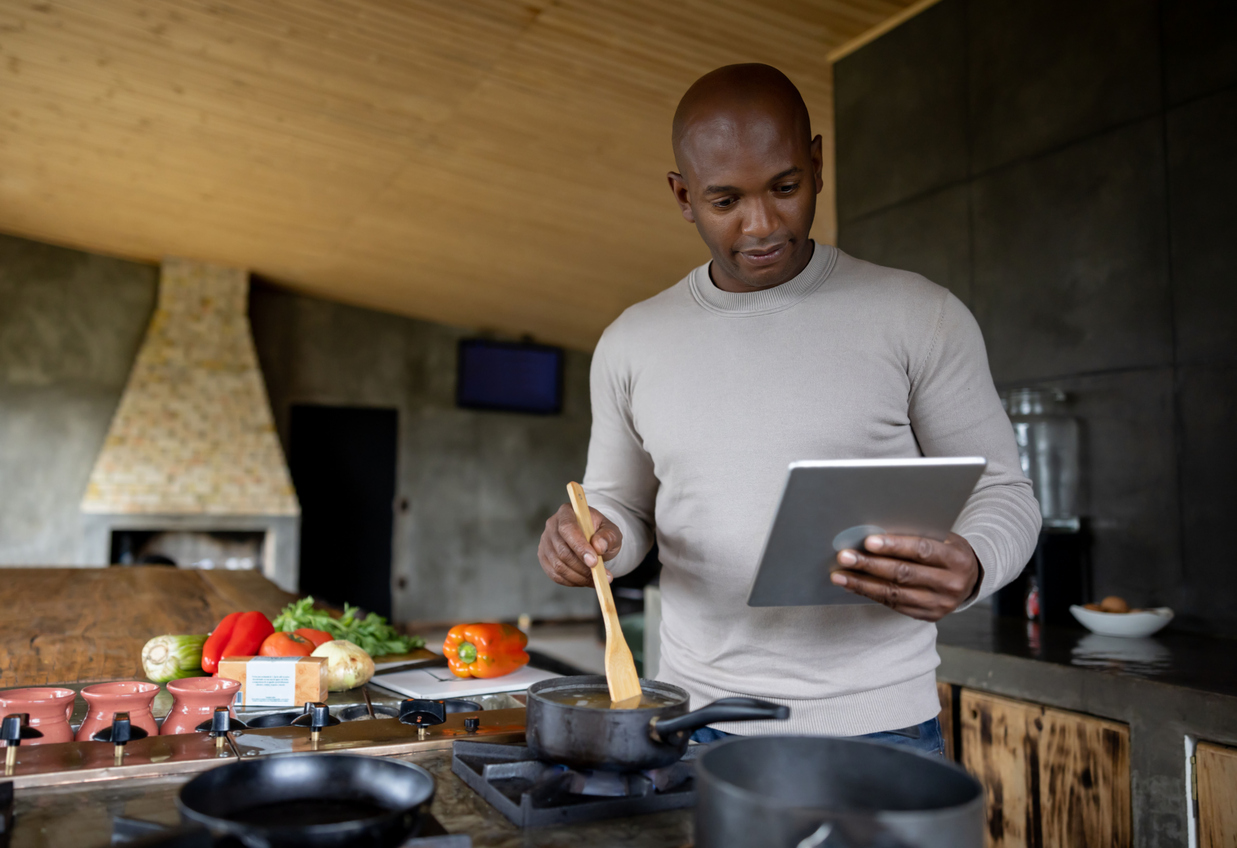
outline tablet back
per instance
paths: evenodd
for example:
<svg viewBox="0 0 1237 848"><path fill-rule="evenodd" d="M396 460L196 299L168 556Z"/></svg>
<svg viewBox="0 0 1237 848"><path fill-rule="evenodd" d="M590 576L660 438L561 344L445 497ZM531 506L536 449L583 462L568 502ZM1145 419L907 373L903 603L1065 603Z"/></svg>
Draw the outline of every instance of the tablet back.
<svg viewBox="0 0 1237 848"><path fill-rule="evenodd" d="M986 466L986 459L977 457L808 461L792 463L748 600L748 606L789 606L873 603L830 583L830 572L838 567L835 558L837 551L858 547L867 535L879 533L923 536L945 540Z"/></svg>

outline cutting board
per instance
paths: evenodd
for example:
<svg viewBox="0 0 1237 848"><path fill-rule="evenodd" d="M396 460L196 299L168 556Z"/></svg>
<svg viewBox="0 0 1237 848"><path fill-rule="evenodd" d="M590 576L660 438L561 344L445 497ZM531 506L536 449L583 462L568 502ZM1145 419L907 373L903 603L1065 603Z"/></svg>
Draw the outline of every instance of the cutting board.
<svg viewBox="0 0 1237 848"><path fill-rule="evenodd" d="M458 678L446 667L422 668L388 674L377 674L369 683L409 697L428 699L464 698L475 695L522 691L532 684L547 679L562 676L551 672L526 666L510 674L496 678Z"/></svg>

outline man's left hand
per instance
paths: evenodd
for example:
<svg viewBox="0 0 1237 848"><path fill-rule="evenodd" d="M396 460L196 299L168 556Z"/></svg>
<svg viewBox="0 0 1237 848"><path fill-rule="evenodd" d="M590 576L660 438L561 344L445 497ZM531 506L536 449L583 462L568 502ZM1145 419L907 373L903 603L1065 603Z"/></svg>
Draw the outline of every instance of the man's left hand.
<svg viewBox="0 0 1237 848"><path fill-rule="evenodd" d="M982 569L975 554L966 538L951 532L944 542L916 536L874 535L865 538L863 551L845 550L836 555L840 568L832 573L832 582L854 593L871 599L907 616L927 621L937 621L953 611L972 596L982 576Z"/></svg>

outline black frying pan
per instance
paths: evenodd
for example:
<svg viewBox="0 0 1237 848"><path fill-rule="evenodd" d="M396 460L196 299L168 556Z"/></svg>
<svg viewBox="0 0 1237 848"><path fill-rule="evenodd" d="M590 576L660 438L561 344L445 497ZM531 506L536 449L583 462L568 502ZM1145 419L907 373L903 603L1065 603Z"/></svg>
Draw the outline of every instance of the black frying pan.
<svg viewBox="0 0 1237 848"><path fill-rule="evenodd" d="M198 775L181 788L177 801L183 820L206 827L215 837L228 836L248 848L386 848L399 845L419 832L424 811L428 810L435 788L432 776L419 766L401 761L356 755L315 753L271 756L222 766Z"/></svg>

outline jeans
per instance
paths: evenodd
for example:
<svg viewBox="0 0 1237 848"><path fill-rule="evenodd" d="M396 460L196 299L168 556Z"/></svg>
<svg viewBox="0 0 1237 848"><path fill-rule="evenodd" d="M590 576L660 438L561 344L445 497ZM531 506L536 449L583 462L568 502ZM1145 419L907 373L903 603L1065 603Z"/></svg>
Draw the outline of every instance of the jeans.
<svg viewBox="0 0 1237 848"><path fill-rule="evenodd" d="M944 743L938 718L933 718L918 725L899 730L870 733L856 738L869 739L892 745L903 746L924 752L944 756ZM693 742L708 744L735 735L710 727L705 727L695 732L691 738Z"/></svg>

